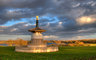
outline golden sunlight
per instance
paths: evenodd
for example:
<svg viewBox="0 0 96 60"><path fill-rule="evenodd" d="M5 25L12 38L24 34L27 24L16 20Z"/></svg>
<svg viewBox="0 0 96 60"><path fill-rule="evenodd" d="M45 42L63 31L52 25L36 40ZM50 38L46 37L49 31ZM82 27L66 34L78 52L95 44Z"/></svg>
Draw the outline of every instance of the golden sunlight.
<svg viewBox="0 0 96 60"><path fill-rule="evenodd" d="M78 24L82 25L86 24L90 24L95 22L96 20L96 19L92 18L93 17L84 16L82 17L81 17L76 20Z"/></svg>

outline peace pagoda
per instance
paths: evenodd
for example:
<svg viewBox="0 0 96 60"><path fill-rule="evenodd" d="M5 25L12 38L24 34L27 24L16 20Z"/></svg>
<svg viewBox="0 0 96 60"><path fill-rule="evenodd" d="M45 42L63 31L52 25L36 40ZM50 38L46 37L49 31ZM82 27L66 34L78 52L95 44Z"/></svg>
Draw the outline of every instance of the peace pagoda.
<svg viewBox="0 0 96 60"><path fill-rule="evenodd" d="M54 48L54 46L48 47L46 43L44 43L43 38L42 32L45 32L46 30L40 28L39 25L39 18L40 17L36 16L36 27L28 30L29 32L33 33L31 38L31 42L27 44L29 45L25 46L21 46L15 47L15 51L18 52L24 52L35 53L48 52L53 52L58 51L58 47L55 46Z"/></svg>

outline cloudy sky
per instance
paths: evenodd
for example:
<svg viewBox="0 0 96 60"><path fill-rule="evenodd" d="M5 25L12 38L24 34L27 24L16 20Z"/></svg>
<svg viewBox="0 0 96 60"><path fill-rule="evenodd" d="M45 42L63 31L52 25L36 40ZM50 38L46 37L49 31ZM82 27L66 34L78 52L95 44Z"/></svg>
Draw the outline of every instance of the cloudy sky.
<svg viewBox="0 0 96 60"><path fill-rule="evenodd" d="M26 40L30 40L30 37L32 33L28 32L28 29L34 28L35 26L35 16L37 16L38 14L40 21L39 19L39 24L42 29L46 29L47 31L42 34L44 34L44 38L50 40L52 39L59 40L82 39L92 38L96 38L96 0L0 0L0 40L14 39L18 38L22 38Z"/></svg>

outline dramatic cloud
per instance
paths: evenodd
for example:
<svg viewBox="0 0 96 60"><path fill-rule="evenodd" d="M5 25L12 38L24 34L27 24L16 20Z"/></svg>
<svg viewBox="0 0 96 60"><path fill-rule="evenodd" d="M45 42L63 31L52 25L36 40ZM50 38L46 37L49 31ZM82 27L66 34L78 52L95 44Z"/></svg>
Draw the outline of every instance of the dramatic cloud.
<svg viewBox="0 0 96 60"><path fill-rule="evenodd" d="M28 30L29 29L34 28L35 26L35 16L39 15L40 17L40 21L39 21L40 23L39 24L42 29L46 29L47 30L44 34L43 32L45 38L48 39L75 39L88 38L88 36L93 35L90 38L94 35L95 35L96 31L96 1L94 0L0 0L0 36L3 35L3 36L6 35L31 35L30 31L29 33Z"/></svg>
<svg viewBox="0 0 96 60"><path fill-rule="evenodd" d="M82 16L84 17L77 18L77 23L81 25L88 24L96 23L96 18L91 16Z"/></svg>

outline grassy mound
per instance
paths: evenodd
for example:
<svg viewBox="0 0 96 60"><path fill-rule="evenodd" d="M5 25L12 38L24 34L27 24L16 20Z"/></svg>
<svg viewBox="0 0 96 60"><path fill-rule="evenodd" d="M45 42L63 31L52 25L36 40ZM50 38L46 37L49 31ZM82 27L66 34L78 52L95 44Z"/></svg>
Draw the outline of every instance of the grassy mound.
<svg viewBox="0 0 96 60"><path fill-rule="evenodd" d="M61 49L57 52L45 53L27 53L15 52L14 49L16 48L12 47L0 47L0 60L90 60L88 59L92 60L96 60L96 47L62 47L58 48Z"/></svg>

